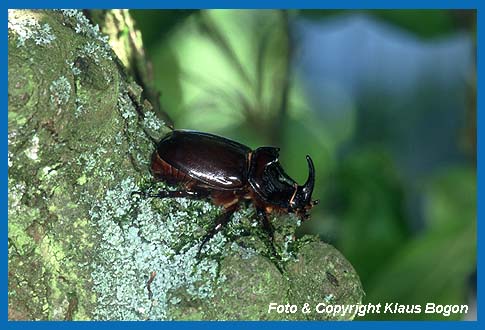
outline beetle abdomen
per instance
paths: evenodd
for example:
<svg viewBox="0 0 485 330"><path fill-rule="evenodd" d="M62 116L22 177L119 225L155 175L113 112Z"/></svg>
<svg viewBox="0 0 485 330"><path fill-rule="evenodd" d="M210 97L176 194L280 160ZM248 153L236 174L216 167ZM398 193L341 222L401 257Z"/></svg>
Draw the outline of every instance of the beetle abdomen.
<svg viewBox="0 0 485 330"><path fill-rule="evenodd" d="M247 176L249 164L248 158L251 150L247 147L237 142L211 134L192 131L175 130L160 141L157 147L156 156L152 160L152 172L163 174L159 179L172 183L182 183L181 181L193 179L199 181L216 190L232 190L244 187L247 183ZM168 167L162 163L168 163Z"/></svg>

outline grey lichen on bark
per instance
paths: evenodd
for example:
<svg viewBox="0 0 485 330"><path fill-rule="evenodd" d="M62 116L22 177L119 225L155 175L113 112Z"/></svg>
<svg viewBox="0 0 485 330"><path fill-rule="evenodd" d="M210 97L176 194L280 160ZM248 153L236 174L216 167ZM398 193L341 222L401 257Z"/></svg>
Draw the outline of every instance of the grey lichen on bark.
<svg viewBox="0 0 485 330"><path fill-rule="evenodd" d="M73 10L51 11L14 10L9 12L9 120L8 135L9 231L8 235L9 283L9 319L314 319L338 319L343 317L324 314L268 314L269 302L301 304L305 303L360 304L363 293L359 279L352 267L338 251L315 238L293 239L298 220L290 215L272 219L276 228L275 246L284 263L284 272L278 270L266 236L256 221L252 207L242 209L227 228L213 238L204 249L202 259L196 258L199 242L221 210L204 201L178 200L149 200L133 197L132 191L163 188L163 184L152 185L148 168L154 143L169 130L141 97L142 92L111 48L106 37L81 12ZM113 14L121 18L129 13L123 12Z"/></svg>

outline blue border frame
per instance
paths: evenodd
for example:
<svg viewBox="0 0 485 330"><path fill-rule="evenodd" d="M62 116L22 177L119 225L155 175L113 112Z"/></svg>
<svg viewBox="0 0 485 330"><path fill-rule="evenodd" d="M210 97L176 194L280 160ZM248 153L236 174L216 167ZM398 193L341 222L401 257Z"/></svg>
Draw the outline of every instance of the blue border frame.
<svg viewBox="0 0 485 330"><path fill-rule="evenodd" d="M480 203L484 185L484 176L481 172L481 168L484 163L484 135L479 128L484 126L485 117L480 110L482 104L481 97L484 91L480 78L483 70L482 62L483 56L482 46L485 42L481 20L484 18L480 9L485 8L480 1L432 0L387 1L383 0L348 0L344 2L336 0L322 1L301 0L297 1L281 0L206 0L202 2L194 0L185 0L168 3L152 3L146 0L139 0L134 3L126 0L110 1L101 0L69 1L46 0L41 2L32 0L0 2L3 23L5 28L8 17L7 8L131 8L142 9L165 8L288 8L363 9L477 9L477 149L477 235L483 237L483 227L480 223L479 218L483 220L485 207ZM143 322L38 322L8 321L8 279L8 248L3 253L2 286L5 298L1 300L1 306L4 313L0 321L0 327L5 328L22 328L31 326L41 329L47 329L53 327L65 328L104 327L123 327L138 328L162 325L166 329L178 329L186 326L211 329L219 328L248 329L255 327L281 329L333 327L338 328L342 327L385 328L389 327L398 328L431 328L438 327L446 329L465 328L474 329L484 325L483 316L484 309L480 299L477 299L477 322L444 321L439 323L430 321L388 321L340 322L328 322L324 323L303 321L297 322L251 322L247 321L235 322L231 321L227 322L165 322L161 323ZM7 157L8 145L6 141L1 146L2 151L1 155L4 171L1 176L2 191L0 201L5 219L1 224L2 237L6 240L8 227L7 216L7 199L8 195L7 180L8 176ZM480 282L482 263L481 261L483 245L477 240L478 249L477 254L477 296L482 298L484 289ZM1 80L4 85L4 97L5 111L0 126L1 132L5 137L8 133L8 122L7 118L8 100L8 93L7 80ZM5 78L8 74L8 55L6 49L2 53L2 70ZM8 43L7 29L4 29L4 46Z"/></svg>
<svg viewBox="0 0 485 330"><path fill-rule="evenodd" d="M320 8L325 9L470 9L479 8L480 0L468 0L464 1L454 0L425 0L421 1L415 0L404 1L368 0L364 1L360 0L346 0L344 1L332 0L321 1L303 0L298 1L288 0L206 0L202 1L198 0L181 0L177 1L156 3L145 0L136 1L136 3L126 0L103 0L97 1L93 0L73 1L46 0L41 2L32 0L17 0L0 4L8 8L117 8L150 9L158 8L163 9L212 8L272 8L291 8L302 9L311 8L316 9Z"/></svg>

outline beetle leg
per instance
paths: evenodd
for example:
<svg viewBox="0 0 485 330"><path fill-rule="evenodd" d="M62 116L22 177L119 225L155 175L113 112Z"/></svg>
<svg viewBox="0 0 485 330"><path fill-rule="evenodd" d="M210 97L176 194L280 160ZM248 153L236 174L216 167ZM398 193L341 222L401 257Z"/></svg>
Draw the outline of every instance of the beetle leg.
<svg viewBox="0 0 485 330"><path fill-rule="evenodd" d="M265 211L263 210L265 209L259 209L258 207L257 212L257 214L261 221L264 229L268 235L272 244L273 244L274 240L274 228L270 221L269 220Z"/></svg>
<svg viewBox="0 0 485 330"><path fill-rule="evenodd" d="M162 190L155 194L146 194L145 197L164 198L181 198L186 197L184 198L201 199L206 197L211 193L207 192L198 190L190 190L172 191Z"/></svg>
<svg viewBox="0 0 485 330"><path fill-rule="evenodd" d="M216 218L215 225L204 237L201 244L200 243L199 249L196 257L200 257L201 251L205 244L213 237L231 220L232 216L237 209L239 205L235 204L228 208L220 215Z"/></svg>
<svg viewBox="0 0 485 330"><path fill-rule="evenodd" d="M281 274L284 274L283 269L280 263L279 262L281 261L281 257L277 252L274 243L274 228L267 216L267 214L264 209L257 208L257 214L260 219L262 223L263 228L266 232L267 233L270 240L269 245L270 245L271 253L272 253L275 260L274 264Z"/></svg>

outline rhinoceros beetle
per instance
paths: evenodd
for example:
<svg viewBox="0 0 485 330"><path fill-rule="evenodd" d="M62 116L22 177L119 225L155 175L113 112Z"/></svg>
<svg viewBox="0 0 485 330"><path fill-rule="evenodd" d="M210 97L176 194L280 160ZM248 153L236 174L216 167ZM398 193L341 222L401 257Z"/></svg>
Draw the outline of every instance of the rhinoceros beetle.
<svg viewBox="0 0 485 330"><path fill-rule="evenodd" d="M151 165L151 172L155 179L173 186L179 186L181 190L172 191L162 190L155 194L148 194L149 197L168 198L184 197L197 199L210 198L214 204L224 207L224 212L216 218L213 228L206 234L199 248L199 255L203 246L230 221L233 214L245 200L253 203L264 228L273 240L273 228L266 215L274 212L287 213L294 213L303 220L307 219L309 210L319 202L311 200L315 179L314 165L310 156L306 156L309 169L309 176L304 185L299 185L285 173L278 160L279 148L271 147L260 147L254 150L242 144L220 136L196 131L184 130L174 130L160 140L152 156Z"/></svg>

